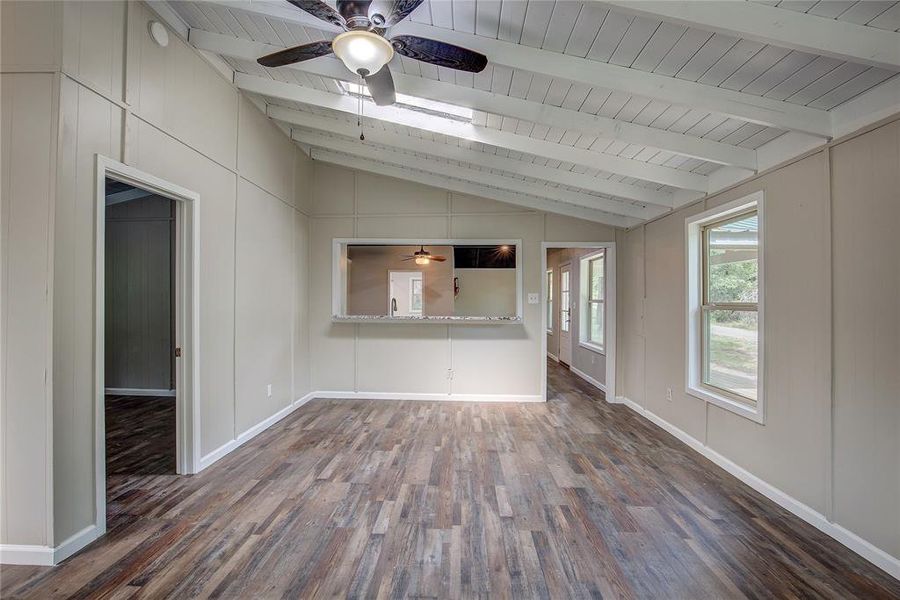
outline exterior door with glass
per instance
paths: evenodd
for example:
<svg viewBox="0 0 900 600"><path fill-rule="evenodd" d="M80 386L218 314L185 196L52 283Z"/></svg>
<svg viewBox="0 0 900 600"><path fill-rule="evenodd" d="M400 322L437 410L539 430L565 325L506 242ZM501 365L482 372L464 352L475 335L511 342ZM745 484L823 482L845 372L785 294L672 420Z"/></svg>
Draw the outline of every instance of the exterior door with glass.
<svg viewBox="0 0 900 600"><path fill-rule="evenodd" d="M571 262L561 266L560 271L559 319L558 317L559 329L559 361L570 366L572 359L571 326L572 297L571 292Z"/></svg>

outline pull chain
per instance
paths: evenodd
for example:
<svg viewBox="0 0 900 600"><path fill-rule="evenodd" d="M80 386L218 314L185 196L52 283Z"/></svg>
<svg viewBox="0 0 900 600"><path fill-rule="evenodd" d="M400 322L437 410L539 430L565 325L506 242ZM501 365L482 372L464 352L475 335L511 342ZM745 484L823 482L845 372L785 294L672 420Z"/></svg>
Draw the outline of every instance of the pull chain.
<svg viewBox="0 0 900 600"><path fill-rule="evenodd" d="M359 140L364 141L365 139L363 127L363 98L362 91L364 83L364 78L360 72L359 83L358 106L358 126L360 130L360 135Z"/></svg>

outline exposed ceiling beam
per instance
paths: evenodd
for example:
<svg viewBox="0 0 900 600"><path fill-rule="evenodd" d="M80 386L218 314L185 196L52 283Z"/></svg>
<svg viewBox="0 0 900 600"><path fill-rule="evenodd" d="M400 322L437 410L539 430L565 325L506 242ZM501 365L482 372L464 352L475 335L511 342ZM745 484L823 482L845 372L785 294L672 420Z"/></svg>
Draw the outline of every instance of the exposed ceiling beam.
<svg viewBox="0 0 900 600"><path fill-rule="evenodd" d="M486 55L491 63L611 90L616 90L665 102L700 108L746 121L789 130L795 130L830 138L832 132L830 119L827 111L805 107L790 103L597 61L548 51L477 35L404 20L389 31L391 36L405 34L437 39L478 51ZM258 1L203 0L231 8L260 14L326 31L335 31L335 28L298 9L292 10L284 5Z"/></svg>
<svg viewBox="0 0 900 600"><path fill-rule="evenodd" d="M107 207L133 200L135 200L155 195L153 193L139 188L134 188L106 195L105 200L105 204Z"/></svg>
<svg viewBox="0 0 900 600"><path fill-rule="evenodd" d="M892 70L900 70L900 44L897 33L848 22L775 7L755 2L722 2L717 6L707 2L685 1L640 1L613 0L601 2L617 10L652 17L759 42Z"/></svg>
<svg viewBox="0 0 900 600"><path fill-rule="evenodd" d="M313 159L376 174L415 182L464 194L481 197L536 210L564 215L625 228L632 227L641 223L640 219L607 213L602 211L530 195L517 193L496 187L488 186L441 175L387 164L357 156L343 154L317 148L312 148L310 154Z"/></svg>
<svg viewBox="0 0 900 600"><path fill-rule="evenodd" d="M708 188L708 178L702 175L575 147L533 138L511 132L492 129L394 106L377 106L370 102L365 103L365 118L378 120L439 134L575 164L684 189L706 192ZM298 102L355 115L359 109L357 100L354 96L335 94L257 76L235 73L235 84L241 90L266 96Z"/></svg>
<svg viewBox="0 0 900 600"><path fill-rule="evenodd" d="M300 132L295 131L292 136L294 140L313 147L317 147L423 171L505 189L512 192L540 197L615 214L646 220L667 212L664 208L656 206L644 207L552 186L539 185L516 178L420 157L407 153L389 150L356 140L325 135L320 133Z"/></svg>
<svg viewBox="0 0 900 600"><path fill-rule="evenodd" d="M367 141L451 160L478 165L518 175L525 176L638 202L671 208L678 205L685 199L651 189L607 180L589 175L539 165L453 145L369 127L366 131ZM266 112L271 118L305 128L353 137L358 136L358 129L355 124L296 110L270 105ZM698 198L700 193L689 194L691 200Z"/></svg>
<svg viewBox="0 0 900 600"><path fill-rule="evenodd" d="M409 95L466 107L481 111L553 127L575 130L587 135L657 148L689 157L756 171L756 152L751 149L595 115L445 82L407 75L394 68L393 77L397 91ZM280 50L280 46L251 41L193 28L190 32L190 42L198 49L253 63L258 57ZM287 68L347 82L357 82L355 78L337 58L324 58L292 64Z"/></svg>

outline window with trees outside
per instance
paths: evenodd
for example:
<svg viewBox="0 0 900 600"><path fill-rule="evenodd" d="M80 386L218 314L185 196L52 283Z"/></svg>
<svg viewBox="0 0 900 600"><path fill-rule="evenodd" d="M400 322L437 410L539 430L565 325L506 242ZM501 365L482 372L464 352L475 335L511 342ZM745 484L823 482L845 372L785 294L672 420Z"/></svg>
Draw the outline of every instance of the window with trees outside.
<svg viewBox="0 0 900 600"><path fill-rule="evenodd" d="M546 306L547 313L546 316L547 322L546 327L547 331L552 333L553 327L553 317L554 313L553 302L553 270L549 268L546 272L546 283L547 287Z"/></svg>
<svg viewBox="0 0 900 600"><path fill-rule="evenodd" d="M760 303L762 278L760 208L758 201L747 203L745 198L744 203L709 211L688 222L689 254L689 286L695 289L689 292L689 392L762 422L761 399L761 308Z"/></svg>
<svg viewBox="0 0 900 600"><path fill-rule="evenodd" d="M580 339L581 346L603 353L605 333L605 251L600 251L581 258L580 281L581 290Z"/></svg>

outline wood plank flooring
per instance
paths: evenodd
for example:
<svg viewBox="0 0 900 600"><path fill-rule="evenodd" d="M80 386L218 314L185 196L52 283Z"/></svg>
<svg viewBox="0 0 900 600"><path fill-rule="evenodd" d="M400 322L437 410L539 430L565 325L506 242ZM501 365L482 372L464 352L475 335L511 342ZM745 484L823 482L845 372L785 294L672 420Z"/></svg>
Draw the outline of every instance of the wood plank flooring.
<svg viewBox="0 0 900 600"><path fill-rule="evenodd" d="M605 404L596 390L556 364L549 363L551 399L547 404L496 404L315 400L197 476L185 477L148 472L122 475L111 487L109 534L56 568L3 567L2 596L12 598L309 598L313 597L432 598L900 598L900 583L805 523L771 503L625 407Z"/></svg>

